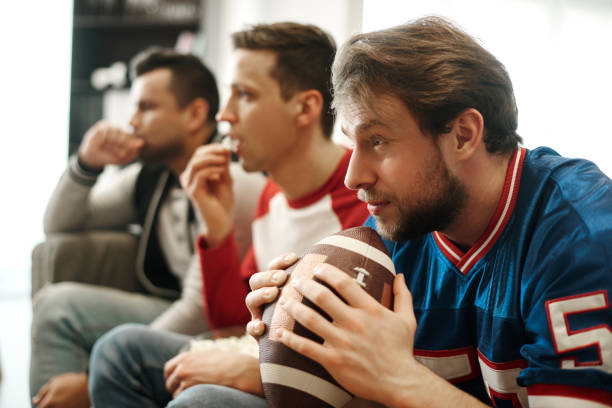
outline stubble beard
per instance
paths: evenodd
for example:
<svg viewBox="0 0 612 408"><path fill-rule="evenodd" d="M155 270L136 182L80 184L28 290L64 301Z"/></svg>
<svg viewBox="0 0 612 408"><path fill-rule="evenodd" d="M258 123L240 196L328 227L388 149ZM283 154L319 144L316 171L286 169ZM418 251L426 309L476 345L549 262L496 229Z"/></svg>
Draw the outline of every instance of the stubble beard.
<svg viewBox="0 0 612 408"><path fill-rule="evenodd" d="M175 160L179 157L185 154L185 149L181 142L176 141L161 147L152 147L145 143L140 153L140 159L147 163L156 164L166 164Z"/></svg>
<svg viewBox="0 0 612 408"><path fill-rule="evenodd" d="M359 190L359 197L368 201L387 201L397 212L396 216L388 217L375 215L377 231L385 238L394 241L404 241L416 239L430 232L443 230L453 222L464 205L466 197L465 186L453 175L449 171L444 164L440 163L438 175L435 180L424 180L423 187L430 185L429 194L416 202L408 197L396 197L365 190Z"/></svg>

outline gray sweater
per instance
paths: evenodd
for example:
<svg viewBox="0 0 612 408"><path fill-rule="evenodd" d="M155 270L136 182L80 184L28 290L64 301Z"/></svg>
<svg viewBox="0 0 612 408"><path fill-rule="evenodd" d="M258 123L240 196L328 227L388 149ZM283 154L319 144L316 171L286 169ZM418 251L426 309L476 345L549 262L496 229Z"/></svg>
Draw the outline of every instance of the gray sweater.
<svg viewBox="0 0 612 408"><path fill-rule="evenodd" d="M178 188L168 195L170 179L169 171L162 171L155 174L156 179L146 181L150 186L151 197L143 203L146 208L138 208L139 200L134 200L138 182L142 191L142 164L133 164L120 169L109 166L101 175L89 172L80 167L75 157L71 157L67 171L62 176L51 197L44 216L44 233L72 232L96 229L126 229L128 225L139 225L142 231L136 262L136 274L143 286L151 295L175 299L171 306L151 323L152 328L188 334L198 334L209 328L204 318L202 292L202 281L198 256L192 248L202 227L201 217L189 218L185 210L189 205L185 194ZM238 164L231 164L236 207L234 215L236 236L241 254L245 253L249 246L251 237L250 228L258 195L265 181L261 174L246 174ZM152 237L157 239L156 252L160 252L171 275L170 279L176 279L177 287L160 283L145 266L148 255L150 259ZM164 253L172 249L172 253ZM176 216L183 213L184 217Z"/></svg>

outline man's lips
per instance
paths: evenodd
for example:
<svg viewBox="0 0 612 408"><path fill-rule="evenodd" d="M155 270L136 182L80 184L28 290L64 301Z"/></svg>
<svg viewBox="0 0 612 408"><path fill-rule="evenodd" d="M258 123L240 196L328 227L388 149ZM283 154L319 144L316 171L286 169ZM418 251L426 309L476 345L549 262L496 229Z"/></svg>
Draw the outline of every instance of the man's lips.
<svg viewBox="0 0 612 408"><path fill-rule="evenodd" d="M370 201L372 202L367 202L367 208L371 215L375 215L374 216L379 214L390 204L389 201Z"/></svg>

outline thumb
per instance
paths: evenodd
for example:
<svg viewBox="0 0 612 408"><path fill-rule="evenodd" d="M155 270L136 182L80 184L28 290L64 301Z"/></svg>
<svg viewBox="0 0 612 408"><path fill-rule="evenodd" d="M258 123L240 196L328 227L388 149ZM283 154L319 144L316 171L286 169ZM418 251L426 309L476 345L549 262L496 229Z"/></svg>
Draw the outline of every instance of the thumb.
<svg viewBox="0 0 612 408"><path fill-rule="evenodd" d="M396 275L393 283L394 303L393 308L394 312L407 316L412 316L414 315L412 299L412 295L408 289L406 284L404 275L400 273Z"/></svg>

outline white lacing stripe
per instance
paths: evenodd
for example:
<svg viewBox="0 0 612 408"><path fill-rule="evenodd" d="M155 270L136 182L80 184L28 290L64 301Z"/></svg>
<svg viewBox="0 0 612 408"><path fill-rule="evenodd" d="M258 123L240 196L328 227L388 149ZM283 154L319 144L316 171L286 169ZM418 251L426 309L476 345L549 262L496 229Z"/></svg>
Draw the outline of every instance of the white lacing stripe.
<svg viewBox="0 0 612 408"><path fill-rule="evenodd" d="M342 407L353 397L340 387L304 371L290 367L280 365L271 363L263 363L259 365L263 383L276 384L296 389L311 395L325 402L333 407Z"/></svg>
<svg viewBox="0 0 612 408"><path fill-rule="evenodd" d="M340 235L332 235L318 242L317 245L329 245L334 246L361 254L367 258L381 265L394 275L396 274L394 265L391 259L388 255L374 247L356 239Z"/></svg>

